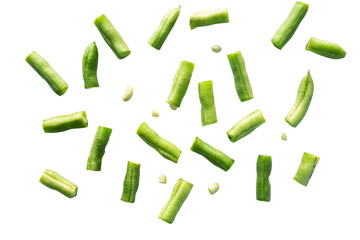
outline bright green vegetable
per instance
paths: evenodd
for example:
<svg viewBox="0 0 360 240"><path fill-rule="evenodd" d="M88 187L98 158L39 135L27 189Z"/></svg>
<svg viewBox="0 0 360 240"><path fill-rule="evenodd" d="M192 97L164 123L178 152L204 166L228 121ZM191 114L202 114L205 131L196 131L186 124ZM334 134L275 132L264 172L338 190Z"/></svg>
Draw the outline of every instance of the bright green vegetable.
<svg viewBox="0 0 360 240"><path fill-rule="evenodd" d="M58 116L48 119L44 120L42 125L45 133L53 133L65 131L71 129L80 128L84 128L88 126L88 122L85 111L80 111L82 112L77 112L72 114L66 115L62 115Z"/></svg>
<svg viewBox="0 0 360 240"><path fill-rule="evenodd" d="M226 155L222 152L221 151L214 148L197 137L196 137L190 149L195 152L203 156L211 162L211 163L225 171L227 171L230 169L234 162L234 160Z"/></svg>
<svg viewBox="0 0 360 240"><path fill-rule="evenodd" d="M220 52L222 50L220 46L219 45L215 45L211 47L212 51L216 53Z"/></svg>
<svg viewBox="0 0 360 240"><path fill-rule="evenodd" d="M219 190L219 184L217 183L216 183L212 184L212 185L208 187L208 190L212 196L214 194Z"/></svg>
<svg viewBox="0 0 360 240"><path fill-rule="evenodd" d="M295 102L293 106L287 115L285 120L293 127L296 127L302 120L306 114L310 105L313 94L314 88L313 81L309 71L308 71L307 75L303 78L298 89L297 97Z"/></svg>
<svg viewBox="0 0 360 240"><path fill-rule="evenodd" d="M282 140L287 141L287 137L285 133L282 133L281 138Z"/></svg>
<svg viewBox="0 0 360 240"><path fill-rule="evenodd" d="M82 67L83 77L86 90L87 89L95 87L99 87L98 79L97 77L98 57L98 50L95 42L92 42L86 49L83 56Z"/></svg>
<svg viewBox="0 0 360 240"><path fill-rule="evenodd" d="M269 202L271 198L271 187L269 179L269 177L271 173L272 165L272 161L271 156L263 155L259 155L257 161L257 175L256 188L256 192L257 200Z"/></svg>
<svg viewBox="0 0 360 240"><path fill-rule="evenodd" d="M224 8L220 9L207 11L203 11L197 12L191 15L190 18L190 26L191 30L196 28L199 27L222 23L227 23L229 22L228 11L226 8Z"/></svg>
<svg viewBox="0 0 360 240"><path fill-rule="evenodd" d="M180 178L174 187L170 198L160 213L158 218L170 224L174 221L177 214L190 193L191 190L193 186L194 185Z"/></svg>
<svg viewBox="0 0 360 240"><path fill-rule="evenodd" d="M64 94L67 90L68 89L68 85L62 78L50 65L44 58L34 51L32 53L27 56L25 60L48 84L56 94L60 96Z"/></svg>
<svg viewBox="0 0 360 240"><path fill-rule="evenodd" d="M175 163L177 163L179 158L181 154L181 150L176 146L172 143L165 139L161 137L144 122L138 127L137 134L146 143L157 151L165 158Z"/></svg>
<svg viewBox="0 0 360 240"><path fill-rule="evenodd" d="M298 169L296 174L293 179L305 186L307 186L309 181L311 177L320 158L318 156L304 152L301 163Z"/></svg>
<svg viewBox="0 0 360 240"><path fill-rule="evenodd" d="M252 113L246 117L235 124L227 133L228 137L231 142L235 142L251 133L253 131L258 127L264 123L266 122L260 110L257 110Z"/></svg>
<svg viewBox="0 0 360 240"><path fill-rule="evenodd" d="M305 16L308 10L309 5L306 4L298 1L295 4L286 20L284 21L275 34L271 40L274 46L280 50L281 50L294 34L301 22Z"/></svg>
<svg viewBox="0 0 360 240"><path fill-rule="evenodd" d="M176 22L180 13L180 6L177 8L175 8L169 11L163 18L160 24L153 35L151 37L148 42L148 44L155 48L155 49L160 50L162 46L169 34Z"/></svg>
<svg viewBox="0 0 360 240"><path fill-rule="evenodd" d="M243 57L240 51L235 52L235 53L227 55L232 71L234 78L236 91L241 102L247 101L253 98L253 94L248 75L246 71L245 62Z"/></svg>
<svg viewBox="0 0 360 240"><path fill-rule="evenodd" d="M112 131L112 129L110 128L99 126L96 133L87 162L87 170L97 171L101 171L102 159L105 153L105 149L107 145L111 135Z"/></svg>
<svg viewBox="0 0 360 240"><path fill-rule="evenodd" d="M125 202L134 203L135 201L136 193L138 189L140 177L140 164L138 164L128 161L127 168L127 170L123 185L123 191L122 195L121 200Z"/></svg>
<svg viewBox="0 0 360 240"><path fill-rule="evenodd" d="M127 45L113 25L107 17L104 14L95 19L94 23L98 29L104 39L109 46L113 51L118 58L122 59L128 56L131 52Z"/></svg>
<svg viewBox="0 0 360 240"><path fill-rule="evenodd" d="M198 85L199 96L201 105L201 116L202 126L209 125L217 122L217 118L213 91L213 85L212 81L203 81L205 82L200 82Z"/></svg>
<svg viewBox="0 0 360 240"><path fill-rule="evenodd" d="M340 59L345 57L346 56L346 52L343 48L338 45L334 43L318 39L312 36L306 46L306 50L311 51L322 56L333 59Z"/></svg>
<svg viewBox="0 0 360 240"><path fill-rule="evenodd" d="M76 197L78 188L75 184L59 175L59 174L51 170L47 169L46 169L40 179L39 182L50 188L59 192L66 196L66 197L71 198Z"/></svg>

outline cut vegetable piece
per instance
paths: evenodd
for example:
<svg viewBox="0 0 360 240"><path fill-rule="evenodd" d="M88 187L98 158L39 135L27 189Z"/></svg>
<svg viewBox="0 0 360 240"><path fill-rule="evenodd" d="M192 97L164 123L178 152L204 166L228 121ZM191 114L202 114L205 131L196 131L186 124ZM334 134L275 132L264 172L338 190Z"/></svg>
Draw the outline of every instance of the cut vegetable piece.
<svg viewBox="0 0 360 240"><path fill-rule="evenodd" d="M304 152L301 163L298 169L296 174L293 179L299 183L305 186L307 186L309 181L311 177L320 158L318 156Z"/></svg>
<svg viewBox="0 0 360 240"><path fill-rule="evenodd" d="M215 24L223 23L227 23L229 22L228 11L225 7L221 9L204 11L197 12L191 15L190 18L190 28L191 30L196 28L199 27L207 26Z"/></svg>
<svg viewBox="0 0 360 240"><path fill-rule="evenodd" d="M217 118L213 91L213 85L212 81L203 81L205 82L200 82L198 85L199 96L201 105L201 116L202 126L209 125L217 122Z"/></svg>
<svg viewBox="0 0 360 240"><path fill-rule="evenodd" d="M346 52L343 48L338 45L334 43L318 39L312 36L306 46L306 50L311 51L317 54L328 58L335 59L340 59L345 57L346 56Z"/></svg>
<svg viewBox="0 0 360 240"><path fill-rule="evenodd" d="M50 188L59 192L69 198L72 198L76 196L78 188L75 184L59 175L59 174L51 170L47 169L46 169L40 179L39 182Z"/></svg>
<svg viewBox="0 0 360 240"><path fill-rule="evenodd" d="M212 184L212 185L208 187L208 190L212 196L214 194L219 190L219 184L217 183L216 183Z"/></svg>
<svg viewBox="0 0 360 240"><path fill-rule="evenodd" d="M269 177L271 173L272 165L272 161L271 156L263 155L259 155L259 156L257 160L257 173L256 190L256 194L257 200L269 202L271 199L271 187L269 179Z"/></svg>
<svg viewBox="0 0 360 240"><path fill-rule="evenodd" d="M287 141L287 137L285 133L282 133L281 138L282 140Z"/></svg>
<svg viewBox="0 0 360 240"><path fill-rule="evenodd" d="M127 170L123 185L123 191L122 195L121 200L125 202L134 203L136 197L136 193L138 189L140 177L140 164L138 164L128 161L127 166Z"/></svg>
<svg viewBox="0 0 360 240"><path fill-rule="evenodd" d="M97 171L101 171L102 159L105 153L105 149L107 145L111 135L112 131L112 129L110 128L99 126L96 133L87 162L87 170Z"/></svg>
<svg viewBox="0 0 360 240"><path fill-rule="evenodd" d="M83 56L82 67L83 76L85 87L85 89L87 89L95 87L99 87L98 79L97 77L98 57L98 50L95 42L93 42L87 47Z"/></svg>
<svg viewBox="0 0 360 240"><path fill-rule="evenodd" d="M66 115L62 115L58 116L48 119L44 120L42 125L45 133L53 133L66 131L70 129L83 128L87 127L88 126L88 122L85 111L80 111L82 112L77 112L72 114Z"/></svg>
<svg viewBox="0 0 360 240"><path fill-rule="evenodd" d="M165 175L160 175L159 178L159 183L161 183L166 184L167 180Z"/></svg>

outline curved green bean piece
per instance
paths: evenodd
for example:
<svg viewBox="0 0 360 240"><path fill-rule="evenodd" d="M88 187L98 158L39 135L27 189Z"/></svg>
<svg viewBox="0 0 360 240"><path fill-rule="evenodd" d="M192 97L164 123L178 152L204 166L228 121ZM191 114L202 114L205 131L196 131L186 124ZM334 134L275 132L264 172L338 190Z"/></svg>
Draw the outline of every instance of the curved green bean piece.
<svg viewBox="0 0 360 240"><path fill-rule="evenodd" d="M306 50L311 51L322 56L333 59L340 59L345 57L346 55L346 51L341 47L337 44L330 42L318 39L312 36L306 46Z"/></svg>
<svg viewBox="0 0 360 240"><path fill-rule="evenodd" d="M180 209L190 193L193 186L194 185L180 178L179 179L173 189L172 193L169 200L168 201L160 213L158 218L170 224L174 222L176 216Z"/></svg>
<svg viewBox="0 0 360 240"><path fill-rule="evenodd" d="M309 5L306 4L298 1L295 4L286 20L284 21L275 34L271 40L274 46L280 50L282 49L291 38L294 34L301 22L305 16L308 10Z"/></svg>
<svg viewBox="0 0 360 240"><path fill-rule="evenodd" d="M97 77L98 57L98 50L95 42L92 42L86 49L83 56L82 64L82 68L83 76L85 87L87 89L95 87L99 87L98 79Z"/></svg>
<svg viewBox="0 0 360 240"><path fill-rule="evenodd" d="M256 188L256 192L257 200L269 202L271 199L271 187L269 179L270 173L271 175L272 164L272 160L271 156L263 155L259 155L257 161L257 175Z"/></svg>
<svg viewBox="0 0 360 240"><path fill-rule="evenodd" d="M176 22L180 13L180 6L177 8L175 8L169 11L163 18L160 24L154 33L151 37L148 42L148 44L155 48L155 49L160 50L163 44L167 38L172 29Z"/></svg>
<svg viewBox="0 0 360 240"><path fill-rule="evenodd" d="M266 122L260 110L257 110L252 113L235 124L227 133L228 137L231 142L235 142L251 133L253 131L258 127L264 123Z"/></svg>
<svg viewBox="0 0 360 240"><path fill-rule="evenodd" d="M179 158L181 154L181 150L176 146L172 143L165 139L161 137L144 122L139 126L139 127L136 133L139 137L143 139L143 141L160 153L163 157L175 163L177 163Z"/></svg>
<svg viewBox="0 0 360 240"><path fill-rule="evenodd" d="M203 11L197 12L191 15L190 18L190 28L191 30L196 28L199 27L207 26L215 24L224 23L228 23L229 21L228 12L227 8L222 8L222 9Z"/></svg>
<svg viewBox="0 0 360 240"><path fill-rule="evenodd" d="M94 23L98 29L104 39L109 46L113 51L118 58L122 59L128 56L131 52L127 45L113 25L107 17L104 14L95 19Z"/></svg>
<svg viewBox="0 0 360 240"><path fill-rule="evenodd" d="M209 125L217 122L217 118L213 91L213 85L212 81L203 81L205 82L200 82L198 85L199 96L201 105L201 116L202 126Z"/></svg>
<svg viewBox="0 0 360 240"><path fill-rule="evenodd" d="M314 88L313 81L309 71L308 71L307 75L303 78L298 89L297 97L295 102L293 106L287 115L285 119L287 123L293 127L297 127L297 126L302 120L306 114L310 105L313 94Z"/></svg>
<svg viewBox="0 0 360 240"><path fill-rule="evenodd" d="M227 55L232 71L234 78L236 91L241 102L247 101L253 98L253 94L250 82L246 71L245 62L243 57L240 51L235 52L235 53Z"/></svg>
<svg viewBox="0 0 360 240"><path fill-rule="evenodd" d="M105 153L105 149L107 145L111 135L112 131L112 129L110 128L99 126L92 144L91 150L88 158L87 165L87 170L97 171L101 171L102 159Z"/></svg>
<svg viewBox="0 0 360 240"><path fill-rule="evenodd" d="M56 94L60 96L64 94L67 90L68 89L68 85L62 78L50 65L44 58L34 51L28 55L25 60L48 84Z"/></svg>
<svg viewBox="0 0 360 240"><path fill-rule="evenodd" d="M58 116L48 119L44 120L42 125L45 133L51 133L62 132L71 129L80 128L84 128L88 126L88 122L85 111L80 111L82 112L77 112L72 114L66 115L62 115Z"/></svg>
<svg viewBox="0 0 360 240"><path fill-rule="evenodd" d="M46 169L40 179L39 182L43 184L49 188L57 191L69 198L72 198L76 196L78 188L75 184L59 175L59 174L51 170L47 169Z"/></svg>
<svg viewBox="0 0 360 240"><path fill-rule="evenodd" d="M183 97L184 97L190 82L191 78L194 68L194 64L190 62L186 61L182 61L179 67L173 80L173 81L170 93L166 102L176 107L180 107Z"/></svg>
<svg viewBox="0 0 360 240"><path fill-rule="evenodd" d="M309 181L311 177L320 158L318 156L304 152L301 163L298 169L296 174L293 179L299 183L305 186L307 186Z"/></svg>
<svg viewBox="0 0 360 240"><path fill-rule="evenodd" d="M121 200L125 202L134 203L135 201L136 193L138 189L140 177L140 164L138 164L128 161L127 166L127 170L124 181L123 186L123 190Z"/></svg>
<svg viewBox="0 0 360 240"><path fill-rule="evenodd" d="M211 162L211 163L225 171L227 171L230 169L234 162L234 160L219 150L214 148L197 137L196 137L190 149L191 150L203 156Z"/></svg>

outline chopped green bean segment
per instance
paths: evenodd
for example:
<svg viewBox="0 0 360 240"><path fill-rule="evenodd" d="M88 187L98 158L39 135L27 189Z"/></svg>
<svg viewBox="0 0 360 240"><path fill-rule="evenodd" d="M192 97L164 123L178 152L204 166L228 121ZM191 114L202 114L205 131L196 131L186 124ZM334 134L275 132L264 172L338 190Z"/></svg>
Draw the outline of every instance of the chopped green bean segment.
<svg viewBox="0 0 360 240"><path fill-rule="evenodd" d="M196 28L199 27L207 26L215 24L223 23L227 23L229 22L228 11L225 7L221 9L204 11L197 12L191 15L190 18L190 26L191 30Z"/></svg>
<svg viewBox="0 0 360 240"><path fill-rule="evenodd" d="M194 185L180 178L174 187L171 195L170 198L160 213L158 218L170 224L174 222L176 216L180 209L190 193L193 186Z"/></svg>
<svg viewBox="0 0 360 240"><path fill-rule="evenodd" d="M68 85L62 78L50 65L44 58L34 51L28 55L25 60L48 84L56 94L60 96L64 94L67 90L68 89Z"/></svg>
<svg viewBox="0 0 360 240"><path fill-rule="evenodd" d="M93 42L87 47L83 56L82 67L83 76L85 87L85 89L87 89L95 87L99 87L98 79L97 77L98 57L98 50L95 42Z"/></svg>
<svg viewBox="0 0 360 240"><path fill-rule="evenodd" d="M72 198L76 196L78 188L75 184L59 175L59 174L51 170L47 169L46 169L40 179L39 182L43 184L49 188L57 191L69 198Z"/></svg>
<svg viewBox="0 0 360 240"><path fill-rule="evenodd" d="M309 181L311 177L320 158L318 156L304 152L301 163L298 169L296 174L293 179L299 183L305 186L307 186Z"/></svg>
<svg viewBox="0 0 360 240"><path fill-rule="evenodd" d="M197 137L196 137L190 149L195 152L203 156L211 162L211 163L225 171L227 171L230 169L234 162L234 160L219 150L214 148Z"/></svg>
<svg viewBox="0 0 360 240"><path fill-rule="evenodd" d="M128 161L127 166L127 170L123 185L123 191L122 195L121 200L125 202L134 203L136 197L136 193L138 189L140 177L140 164L135 163Z"/></svg>
<svg viewBox="0 0 360 240"><path fill-rule="evenodd" d="M211 47L212 51L216 53L218 53L222 50L220 46L219 45L215 45Z"/></svg>
<svg viewBox="0 0 360 240"><path fill-rule="evenodd" d="M346 51L341 47L337 44L330 42L318 39L312 36L306 46L306 50L311 51L317 54L328 58L335 59L340 59L345 57L346 55Z"/></svg>
<svg viewBox="0 0 360 240"><path fill-rule="evenodd" d="M132 85L128 85L123 96L122 97L123 101L125 101L125 102L130 100L132 97L134 89Z"/></svg>
<svg viewBox="0 0 360 240"><path fill-rule="evenodd" d="M42 125L45 133L53 133L66 131L70 129L80 128L84 128L88 126L88 122L85 111L80 111L82 112L77 112L72 114L66 115L62 115L58 116L48 119L44 120Z"/></svg>
<svg viewBox="0 0 360 240"><path fill-rule="evenodd" d="M216 183L212 184L212 185L208 187L208 190L212 196L214 194L219 190L219 184L217 183Z"/></svg>
<svg viewBox="0 0 360 240"><path fill-rule="evenodd" d="M165 158L175 163L177 163L179 158L181 154L181 150L176 146L172 143L165 139L161 137L144 122L138 127L137 134L146 143L157 151Z"/></svg>
<svg viewBox="0 0 360 240"><path fill-rule="evenodd" d="M259 155L257 161L257 173L256 190L256 194L257 200L269 202L271 198L271 187L269 179L269 177L271 173L272 165L272 161L271 156L263 155Z"/></svg>
<svg viewBox="0 0 360 240"><path fill-rule="evenodd" d="M287 135L284 133L282 133L281 138L282 140L287 141Z"/></svg>
<svg viewBox="0 0 360 240"><path fill-rule="evenodd" d="M92 144L91 150L88 158L87 165L87 170L97 171L101 171L102 159L105 153L105 149L107 145L111 135L112 131L112 129L110 128L99 126Z"/></svg>
<svg viewBox="0 0 360 240"><path fill-rule="evenodd" d="M161 183L166 184L167 180L166 176L164 175L160 175L159 178L159 183Z"/></svg>
<svg viewBox="0 0 360 240"><path fill-rule="evenodd" d="M251 133L253 131L258 127L264 123L266 122L260 110L257 110L252 113L235 124L227 133L228 137L231 142L235 142Z"/></svg>
<svg viewBox="0 0 360 240"><path fill-rule="evenodd" d="M198 85L199 96L201 105L201 116L202 126L209 125L217 122L217 118L213 91L213 85L212 81L203 81L205 82L200 82Z"/></svg>

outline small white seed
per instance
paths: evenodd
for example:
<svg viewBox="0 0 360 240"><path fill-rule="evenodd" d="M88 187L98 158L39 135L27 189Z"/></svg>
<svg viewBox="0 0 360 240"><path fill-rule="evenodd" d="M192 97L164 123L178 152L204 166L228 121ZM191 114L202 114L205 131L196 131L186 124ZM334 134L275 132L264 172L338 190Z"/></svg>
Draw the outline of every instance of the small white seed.
<svg viewBox="0 0 360 240"><path fill-rule="evenodd" d="M220 52L222 50L220 46L219 45L215 45L211 47L212 51L216 53Z"/></svg>
<svg viewBox="0 0 360 240"><path fill-rule="evenodd" d="M159 178L159 183L161 183L165 184L167 181L166 176L164 175L160 175Z"/></svg>
<svg viewBox="0 0 360 240"><path fill-rule="evenodd" d="M211 195L215 194L219 189L219 184L217 183L216 183L212 184L212 185L208 187L208 189Z"/></svg>
<svg viewBox="0 0 360 240"><path fill-rule="evenodd" d="M153 109L152 112L152 116L155 117L159 117L159 112L157 110Z"/></svg>
<svg viewBox="0 0 360 240"><path fill-rule="evenodd" d="M173 110L176 110L177 108L177 106L170 104L170 108Z"/></svg>
<svg viewBox="0 0 360 240"><path fill-rule="evenodd" d="M287 141L287 137L285 133L282 133L281 138L282 140Z"/></svg>
<svg viewBox="0 0 360 240"><path fill-rule="evenodd" d="M133 92L134 90L132 85L128 85L123 96L122 97L123 101L128 101L132 98Z"/></svg>

